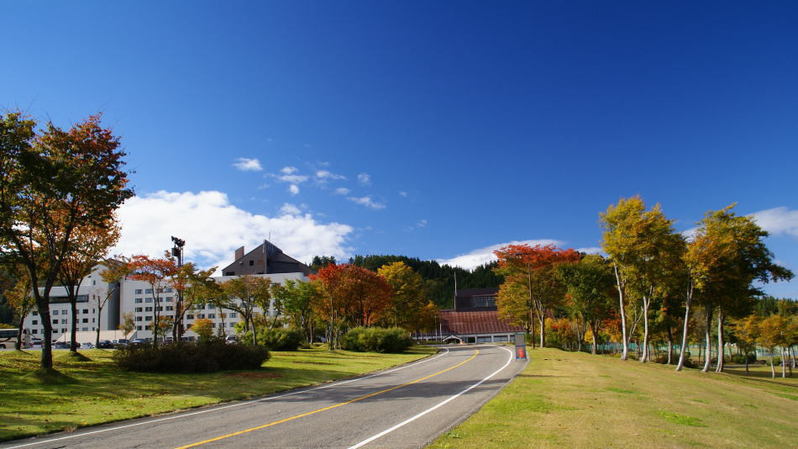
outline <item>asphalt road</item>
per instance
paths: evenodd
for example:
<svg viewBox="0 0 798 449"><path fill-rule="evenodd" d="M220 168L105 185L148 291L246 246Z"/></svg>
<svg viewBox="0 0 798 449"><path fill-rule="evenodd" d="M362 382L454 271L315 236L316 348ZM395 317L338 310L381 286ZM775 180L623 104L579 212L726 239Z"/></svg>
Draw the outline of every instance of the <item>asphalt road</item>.
<svg viewBox="0 0 798 449"><path fill-rule="evenodd" d="M510 348L488 345L449 347L437 355L414 363L367 376L243 402L237 402L185 412L88 428L71 433L62 433L4 443L0 448L183 448L196 447L209 448L420 448L477 410L526 365L524 361L516 361Z"/></svg>

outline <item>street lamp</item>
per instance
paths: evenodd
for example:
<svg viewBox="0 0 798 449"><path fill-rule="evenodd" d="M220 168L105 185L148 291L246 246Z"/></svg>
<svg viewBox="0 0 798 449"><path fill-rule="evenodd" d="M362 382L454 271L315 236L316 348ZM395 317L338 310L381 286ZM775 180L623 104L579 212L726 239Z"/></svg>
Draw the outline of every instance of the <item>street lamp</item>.
<svg viewBox="0 0 798 449"><path fill-rule="evenodd" d="M177 324L178 328L178 335L173 335L175 340L180 339L184 331L182 319L181 319L183 311L182 309L183 305L183 289L179 288L177 291L178 298L177 299L177 304L175 318L178 322ZM177 265L179 269L183 264L183 257L185 242L184 240L171 235L171 239L174 245L171 251L173 257L177 257Z"/></svg>

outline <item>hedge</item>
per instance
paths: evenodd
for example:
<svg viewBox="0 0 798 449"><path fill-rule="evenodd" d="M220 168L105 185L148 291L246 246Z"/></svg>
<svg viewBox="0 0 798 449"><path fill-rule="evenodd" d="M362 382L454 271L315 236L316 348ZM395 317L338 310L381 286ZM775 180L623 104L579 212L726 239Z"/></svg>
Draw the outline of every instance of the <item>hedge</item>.
<svg viewBox="0 0 798 449"><path fill-rule="evenodd" d="M342 341L342 348L348 350L366 352L401 352L414 344L408 331L399 327L388 328L370 327L370 328L358 327L352 329L343 336Z"/></svg>
<svg viewBox="0 0 798 449"><path fill-rule="evenodd" d="M131 345L117 349L112 357L120 368L131 371L189 373L212 372L222 370L248 370L259 369L270 356L268 351L265 347L242 344L238 343L228 344L221 340L214 339L206 342L189 342L163 343L156 346L151 344Z"/></svg>

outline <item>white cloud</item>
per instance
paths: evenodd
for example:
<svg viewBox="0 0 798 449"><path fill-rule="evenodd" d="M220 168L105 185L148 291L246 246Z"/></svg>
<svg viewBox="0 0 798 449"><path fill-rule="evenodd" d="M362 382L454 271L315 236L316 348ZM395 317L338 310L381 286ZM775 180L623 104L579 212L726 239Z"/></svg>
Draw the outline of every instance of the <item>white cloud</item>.
<svg viewBox="0 0 798 449"><path fill-rule="evenodd" d="M452 266L457 266L468 270L472 270L477 267L497 260L496 256L492 252L508 245L516 245L527 244L531 246L540 245L554 245L561 246L564 242L550 239L541 239L539 240L534 240L514 241L492 245L484 248L477 249L461 255L448 259L438 259L439 264L446 264Z"/></svg>
<svg viewBox="0 0 798 449"><path fill-rule="evenodd" d="M758 225L773 235L789 235L794 237L798 237L798 210L791 210L786 207L776 207L778 208L768 209L751 214L756 221Z"/></svg>
<svg viewBox="0 0 798 449"><path fill-rule="evenodd" d="M186 192L172 192L160 191L152 194L134 197L125 202L117 213L122 227L122 237L111 254L144 254L161 257L166 249L171 247L170 236L177 236L186 240L186 258L203 266L217 265L221 268L232 262L233 251L243 244L249 251L271 235L271 241L289 255L301 261L309 261L314 255L323 254L331 255L341 260L351 256L352 249L346 246L347 240L353 229L350 225L335 223L320 223L309 213L303 214L295 205L285 204L277 217L271 217L252 213L232 205L226 194L218 191Z"/></svg>
<svg viewBox="0 0 798 449"><path fill-rule="evenodd" d="M421 228L426 227L428 223L428 220L424 219L421 219L416 225L416 227Z"/></svg>
<svg viewBox="0 0 798 449"><path fill-rule="evenodd" d="M346 178L345 176L333 173L327 170L317 170L315 174L317 181L322 183L326 182L330 180L345 180Z"/></svg>
<svg viewBox="0 0 798 449"><path fill-rule="evenodd" d="M296 195L300 193L300 190L297 184L291 184L288 189L289 191L292 195Z"/></svg>
<svg viewBox="0 0 798 449"><path fill-rule="evenodd" d="M371 184L371 177L369 174L365 173L361 173L357 175L358 182L363 185L367 185Z"/></svg>
<svg viewBox="0 0 798 449"><path fill-rule="evenodd" d="M408 193L404 191L400 191L399 193L398 191L399 196L404 197L406 198L408 195Z"/></svg>
<svg viewBox="0 0 798 449"><path fill-rule="evenodd" d="M259 160L255 158L237 158L233 165L237 169L241 171L259 171L263 170Z"/></svg>
<svg viewBox="0 0 798 449"><path fill-rule="evenodd" d="M383 209L386 207L385 204L375 201L369 196L365 196L361 197L348 197L347 199L357 204L373 209Z"/></svg>
<svg viewBox="0 0 798 449"><path fill-rule="evenodd" d="M295 167L291 166L286 166L281 169L280 172L286 175L290 175L295 173L299 170Z"/></svg>
<svg viewBox="0 0 798 449"><path fill-rule="evenodd" d="M286 215L299 215L301 214L301 210L296 205L289 203L284 203L281 208L280 210L281 214Z"/></svg>
<svg viewBox="0 0 798 449"><path fill-rule="evenodd" d="M343 187L339 187L334 190L334 193L337 195L347 195L350 193L350 189Z"/></svg>
<svg viewBox="0 0 798 449"><path fill-rule="evenodd" d="M581 248L576 248L575 250L582 253L589 254L603 254L603 249L599 247L585 247Z"/></svg>

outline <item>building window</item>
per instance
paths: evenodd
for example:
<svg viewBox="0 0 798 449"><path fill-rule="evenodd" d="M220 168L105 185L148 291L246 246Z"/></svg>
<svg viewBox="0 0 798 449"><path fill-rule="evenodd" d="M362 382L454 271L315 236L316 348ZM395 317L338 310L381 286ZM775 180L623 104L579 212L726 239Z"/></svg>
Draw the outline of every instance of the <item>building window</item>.
<svg viewBox="0 0 798 449"><path fill-rule="evenodd" d="M88 324L88 320L89 322L88 318L83 318L82 321L82 323Z"/></svg>
<svg viewBox="0 0 798 449"><path fill-rule="evenodd" d="M215 319L215 314L208 314L208 319Z"/></svg>
<svg viewBox="0 0 798 449"><path fill-rule="evenodd" d="M159 311L163 311L163 306L157 306L157 310Z"/></svg>
<svg viewBox="0 0 798 449"><path fill-rule="evenodd" d="M52 313L52 315L59 315L59 310L53 310Z"/></svg>
<svg viewBox="0 0 798 449"><path fill-rule="evenodd" d="M174 307L172 306L166 306L166 310L169 311L173 311L174 309Z"/></svg>
<svg viewBox="0 0 798 449"><path fill-rule="evenodd" d="M145 292L147 294L152 294L153 292L153 290L151 289L146 289Z"/></svg>
<svg viewBox="0 0 798 449"><path fill-rule="evenodd" d="M198 318L203 319L205 318L205 315L204 314L200 314L199 313Z"/></svg>
<svg viewBox="0 0 798 449"><path fill-rule="evenodd" d="M153 302L153 298L149 297L145 299L146 304L147 303L151 303Z"/></svg>
<svg viewBox="0 0 798 449"><path fill-rule="evenodd" d="M87 314L89 313L89 309L83 309L83 312L81 313Z"/></svg>
<svg viewBox="0 0 798 449"><path fill-rule="evenodd" d="M37 313L39 312L36 311L32 312L32 314L33 316L37 316L39 314Z"/></svg>
<svg viewBox="0 0 798 449"><path fill-rule="evenodd" d="M143 311L143 308L141 307L137 307L134 309L136 310L134 311L139 313Z"/></svg>
<svg viewBox="0 0 798 449"><path fill-rule="evenodd" d="M146 316L145 319L145 321L152 321L152 318L154 317L150 316Z"/></svg>
<svg viewBox="0 0 798 449"><path fill-rule="evenodd" d="M142 298L135 298L135 303L141 303L143 302Z"/></svg>
<svg viewBox="0 0 798 449"><path fill-rule="evenodd" d="M136 330L140 330L138 331L142 330L142 326L138 325L140 326L136 326Z"/></svg>
<svg viewBox="0 0 798 449"><path fill-rule="evenodd" d="M145 328L145 330L151 330L152 325L151 327L151 325L146 325Z"/></svg>
<svg viewBox="0 0 798 449"><path fill-rule="evenodd" d="M249 266L254 266L254 260L249 260Z"/></svg>
<svg viewBox="0 0 798 449"><path fill-rule="evenodd" d="M164 290L166 293L170 293L174 291L173 290L171 287L169 287Z"/></svg>
<svg viewBox="0 0 798 449"><path fill-rule="evenodd" d="M210 310L216 309L214 308L216 307L212 304L208 304L207 307Z"/></svg>
<svg viewBox="0 0 798 449"><path fill-rule="evenodd" d="M142 321L144 319L140 316L138 316L134 318L136 319L134 320L138 321Z"/></svg>
<svg viewBox="0 0 798 449"><path fill-rule="evenodd" d="M153 311L153 307L149 306L150 307L146 307L145 310L147 312L151 312Z"/></svg>
<svg viewBox="0 0 798 449"><path fill-rule="evenodd" d="M135 289L135 294L142 294L142 289Z"/></svg>
<svg viewBox="0 0 798 449"><path fill-rule="evenodd" d="M237 313L235 312L230 312L228 316L231 318L235 318L237 317Z"/></svg>
<svg viewBox="0 0 798 449"><path fill-rule="evenodd" d="M84 332L89 330L88 327L84 327L80 329L83 331L84 331Z"/></svg>
<svg viewBox="0 0 798 449"><path fill-rule="evenodd" d="M194 319L194 315L192 314L188 314L187 317L187 319Z"/></svg>
<svg viewBox="0 0 798 449"><path fill-rule="evenodd" d="M32 325L36 325L38 324L38 320L32 320Z"/></svg>
<svg viewBox="0 0 798 449"><path fill-rule="evenodd" d="M37 329L33 329L32 331L31 329L31 334L38 334L38 330Z"/></svg>

